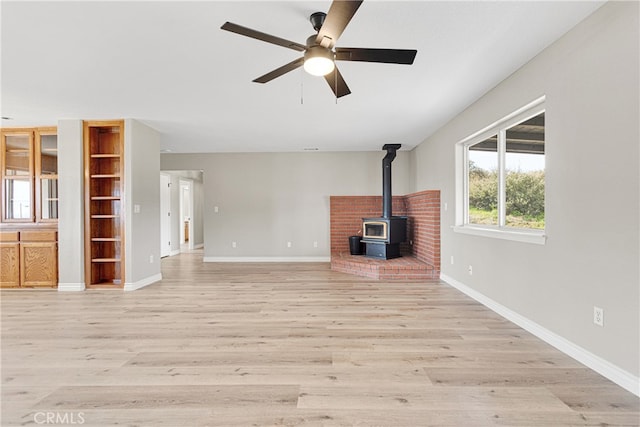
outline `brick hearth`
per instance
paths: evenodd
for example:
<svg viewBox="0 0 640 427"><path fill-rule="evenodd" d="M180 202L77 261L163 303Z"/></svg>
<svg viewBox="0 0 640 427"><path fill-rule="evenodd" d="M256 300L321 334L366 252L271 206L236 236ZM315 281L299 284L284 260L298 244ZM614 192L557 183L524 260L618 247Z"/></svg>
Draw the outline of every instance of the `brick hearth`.
<svg viewBox="0 0 640 427"><path fill-rule="evenodd" d="M408 216L407 227L408 242L401 244L402 257L389 260L382 260L350 255L348 237L354 235L361 235L362 218L380 216L382 211L382 196L330 196L331 268L334 270L376 279L438 279L440 272L440 191L430 190L407 195L393 197L393 216Z"/></svg>
<svg viewBox="0 0 640 427"><path fill-rule="evenodd" d="M428 280L439 278L439 271L436 271L434 267L418 260L416 257L409 255L388 260L383 260L365 257L366 256L352 256L349 252L332 253L331 260L331 269L335 271L376 279L389 280Z"/></svg>

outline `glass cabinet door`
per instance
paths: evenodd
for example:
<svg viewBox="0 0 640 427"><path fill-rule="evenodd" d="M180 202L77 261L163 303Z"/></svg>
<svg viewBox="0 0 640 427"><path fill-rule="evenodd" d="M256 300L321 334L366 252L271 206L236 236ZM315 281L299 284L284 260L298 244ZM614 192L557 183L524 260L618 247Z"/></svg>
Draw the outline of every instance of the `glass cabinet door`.
<svg viewBox="0 0 640 427"><path fill-rule="evenodd" d="M31 184L31 179L4 179L4 190L5 210L4 215L6 220L26 220L31 221L32 217Z"/></svg>
<svg viewBox="0 0 640 427"><path fill-rule="evenodd" d="M3 216L3 220L14 221L33 221L34 215L32 182L33 176L33 138L31 132L8 132L2 134L2 153L3 165L2 170Z"/></svg>
<svg viewBox="0 0 640 427"><path fill-rule="evenodd" d="M56 179L44 178L40 180L41 208L41 220L54 219L58 219L58 180Z"/></svg>
<svg viewBox="0 0 640 427"><path fill-rule="evenodd" d="M7 134L3 135L3 144L5 164L3 175L7 177L20 176L30 176L32 173L31 167L32 159L32 139L30 133L20 133L16 134Z"/></svg>
<svg viewBox="0 0 640 427"><path fill-rule="evenodd" d="M38 149L37 151L36 172L38 188L35 190L39 198L38 215L42 221L58 219L58 153L57 136L54 129L53 131L38 131L36 137Z"/></svg>

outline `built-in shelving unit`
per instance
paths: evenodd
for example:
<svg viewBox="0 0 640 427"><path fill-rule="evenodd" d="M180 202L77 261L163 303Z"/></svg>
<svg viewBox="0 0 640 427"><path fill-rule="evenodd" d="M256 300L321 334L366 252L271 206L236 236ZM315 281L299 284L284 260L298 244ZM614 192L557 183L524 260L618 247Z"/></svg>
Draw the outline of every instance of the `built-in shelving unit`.
<svg viewBox="0 0 640 427"><path fill-rule="evenodd" d="M84 125L85 181L85 279L87 288L123 287L124 281L124 207L123 201L124 187L123 171L124 167L124 121L86 121Z"/></svg>

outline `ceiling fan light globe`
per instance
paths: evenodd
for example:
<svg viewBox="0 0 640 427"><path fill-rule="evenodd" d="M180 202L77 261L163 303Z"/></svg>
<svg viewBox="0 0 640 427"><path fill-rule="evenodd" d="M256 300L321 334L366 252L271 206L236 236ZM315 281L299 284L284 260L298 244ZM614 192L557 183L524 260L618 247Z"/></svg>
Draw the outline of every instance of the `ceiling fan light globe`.
<svg viewBox="0 0 640 427"><path fill-rule="evenodd" d="M319 57L321 58L312 58L305 60L304 65L304 69L310 74L316 76L323 76L333 71L335 67L334 62L328 59Z"/></svg>
<svg viewBox="0 0 640 427"><path fill-rule="evenodd" d="M314 76L323 76L329 74L335 69L335 65L332 52L328 49L320 46L314 46L306 50L304 57L304 67L305 71Z"/></svg>

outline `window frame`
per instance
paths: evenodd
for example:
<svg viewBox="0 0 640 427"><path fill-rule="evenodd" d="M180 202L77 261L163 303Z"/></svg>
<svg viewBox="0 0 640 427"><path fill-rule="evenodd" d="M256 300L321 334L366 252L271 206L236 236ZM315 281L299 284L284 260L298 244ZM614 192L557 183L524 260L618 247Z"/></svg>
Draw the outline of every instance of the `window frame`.
<svg viewBox="0 0 640 427"><path fill-rule="evenodd" d="M506 142L506 131L512 127L546 111L545 96L542 96L501 119L463 139L456 144L455 156L456 168L456 219L453 230L459 233L545 245L546 241L546 223L543 230L534 229L518 228L505 225L506 211L506 190L505 186L506 174L505 164ZM497 152L498 156L498 225L476 224L469 223L469 188L468 173L469 167L468 148L494 135L498 136ZM547 211L545 195L545 216ZM545 145L546 143L546 125L545 127ZM546 174L545 176L545 189L546 187Z"/></svg>

